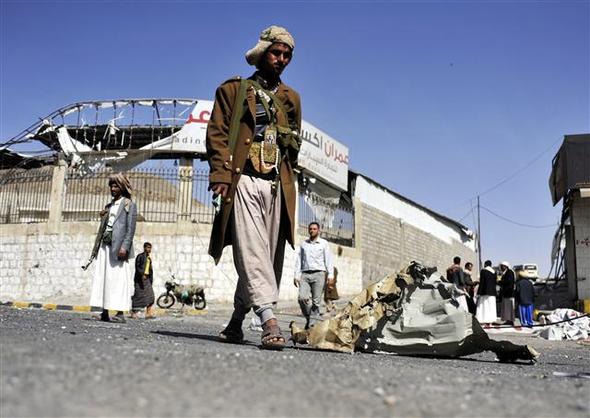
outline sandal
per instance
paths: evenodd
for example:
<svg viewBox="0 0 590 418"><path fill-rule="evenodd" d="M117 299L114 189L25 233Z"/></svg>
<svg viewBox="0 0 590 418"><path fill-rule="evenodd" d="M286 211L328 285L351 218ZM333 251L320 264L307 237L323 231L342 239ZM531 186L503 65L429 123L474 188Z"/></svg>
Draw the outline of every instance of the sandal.
<svg viewBox="0 0 590 418"><path fill-rule="evenodd" d="M241 326L241 322L235 321L230 321L226 328L218 334L218 340L222 342L234 344L244 344L244 335Z"/></svg>
<svg viewBox="0 0 590 418"><path fill-rule="evenodd" d="M126 321L123 315L120 315L118 314L114 316L110 319L110 322L121 323L126 323Z"/></svg>
<svg viewBox="0 0 590 418"><path fill-rule="evenodd" d="M103 322L110 322L111 320L111 319L108 314L108 312L105 314L104 310L101 314L97 315L93 315L92 318L95 320Z"/></svg>
<svg viewBox="0 0 590 418"><path fill-rule="evenodd" d="M261 348L269 350L275 350L279 351L284 349L286 342L284 337L282 334L279 326L277 320L274 318L269 320L262 324L263 332L261 338Z"/></svg>

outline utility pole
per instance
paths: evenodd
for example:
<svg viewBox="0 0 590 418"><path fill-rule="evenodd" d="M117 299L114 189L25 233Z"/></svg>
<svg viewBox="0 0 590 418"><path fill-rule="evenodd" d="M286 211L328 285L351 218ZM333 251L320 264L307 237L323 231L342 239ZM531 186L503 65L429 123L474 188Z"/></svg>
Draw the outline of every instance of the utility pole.
<svg viewBox="0 0 590 418"><path fill-rule="evenodd" d="M483 266L482 264L481 247L481 234L480 213L480 197L478 194L477 199L477 246L479 265L480 272Z"/></svg>

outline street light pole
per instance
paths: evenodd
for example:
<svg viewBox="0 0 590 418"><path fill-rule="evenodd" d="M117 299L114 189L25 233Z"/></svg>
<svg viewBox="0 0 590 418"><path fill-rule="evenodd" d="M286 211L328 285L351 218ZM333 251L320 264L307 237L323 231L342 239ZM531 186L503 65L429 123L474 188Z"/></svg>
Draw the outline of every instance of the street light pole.
<svg viewBox="0 0 590 418"><path fill-rule="evenodd" d="M479 268L481 271L482 267L481 244L481 234L480 213L480 197L478 194L477 199L477 244L478 254Z"/></svg>

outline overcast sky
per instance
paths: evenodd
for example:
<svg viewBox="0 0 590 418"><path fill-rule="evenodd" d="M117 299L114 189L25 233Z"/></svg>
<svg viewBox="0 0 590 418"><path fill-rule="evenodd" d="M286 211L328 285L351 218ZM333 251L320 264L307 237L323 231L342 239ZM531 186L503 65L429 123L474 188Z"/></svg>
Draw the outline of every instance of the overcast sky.
<svg viewBox="0 0 590 418"><path fill-rule="evenodd" d="M549 269L551 241L562 207L552 207L548 186L551 162L564 134L590 133L590 9L588 1L393 1L337 2L307 1L241 2L52 1L1 1L1 81L0 140L4 141L57 108L80 100L140 97L191 97L211 100L217 84L234 75L248 75L253 70L245 63L244 52L255 44L261 30L272 23L287 27L296 39L295 57L282 78L301 93L304 118L349 147L351 168L432 209L474 228L473 198L520 170L519 174L480 198L483 206L509 220L536 226L556 225L548 228L520 227L482 211L482 256L497 262L505 259L514 263L537 262L545 273Z"/></svg>

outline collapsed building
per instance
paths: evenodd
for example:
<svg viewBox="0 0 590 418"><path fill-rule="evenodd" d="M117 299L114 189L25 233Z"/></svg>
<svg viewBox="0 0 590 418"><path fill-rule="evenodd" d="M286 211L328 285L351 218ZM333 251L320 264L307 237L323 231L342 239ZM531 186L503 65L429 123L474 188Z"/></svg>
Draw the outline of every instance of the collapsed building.
<svg viewBox="0 0 590 418"><path fill-rule="evenodd" d="M549 186L554 207L562 200L562 215L560 225L555 234L552 253L552 269L555 279L563 279L567 285L567 298L563 307L575 306L581 311L590 312L590 134L579 134L577 135L566 135L560 148L552 161L552 169L549 180Z"/></svg>
<svg viewBox="0 0 590 418"><path fill-rule="evenodd" d="M214 212L208 187L205 142L205 133L213 101L192 99L125 99L121 100L80 102L58 109L0 146L0 300L61 301L87 302L91 273L82 270L92 247L101 209L109 199L107 178L111 170L128 171L138 209L138 224L135 239L136 247L149 240L154 246L155 287L158 292L173 272L182 284L196 284L205 288L208 300L231 301L237 278L229 250L225 252L218 267L209 259L207 248ZM476 261L474 234L465 226L401 195L349 167L349 151L346 146L307 121L303 121L298 180L298 240L306 238L308 222L317 221L322 225L322 236L330 242L339 272L339 290L342 295L354 295L367 285L383 278L384 273L398 270L414 259L444 269L457 254L467 261ZM294 300L297 292L289 280L282 280L281 298ZM292 276L295 256L292 249L285 254L284 278ZM23 144L34 144L43 147L42 153L21 150Z"/></svg>

